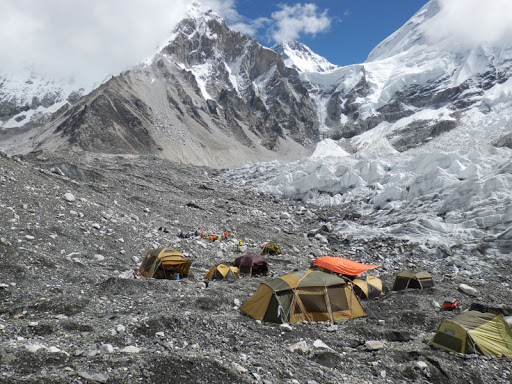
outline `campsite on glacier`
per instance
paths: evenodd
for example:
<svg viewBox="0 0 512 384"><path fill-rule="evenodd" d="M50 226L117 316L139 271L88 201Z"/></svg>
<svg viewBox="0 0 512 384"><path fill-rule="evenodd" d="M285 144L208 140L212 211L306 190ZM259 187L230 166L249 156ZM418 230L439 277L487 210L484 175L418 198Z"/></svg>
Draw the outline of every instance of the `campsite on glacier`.
<svg viewBox="0 0 512 384"><path fill-rule="evenodd" d="M508 383L512 380L511 357L452 353L429 344L440 323L458 314L442 309L444 300L457 299L463 311L475 303L499 310L506 317L512 315L512 161L512 47L505 37L469 44L434 34L443 11L443 1L430 0L401 28L376 47L364 63L340 67L327 61L299 42L286 42L269 48L229 27L217 13L195 3L154 56L96 85L75 89L70 84L17 74L0 74L0 382L13 383L357 383ZM285 325L252 319L240 309L262 283L290 272L307 270L315 259L328 254L379 267L365 272L391 287L398 272L411 269L427 271L434 279L434 288L396 291L360 304L367 315L337 323L309 321ZM191 276L179 280L122 278L126 270L137 270L149 250L162 247L177 249L191 262ZM264 243L278 242L282 254L266 255L271 275L205 283L204 276L213 265L230 265L244 253L258 253ZM228 240L209 241L198 236L183 238L178 234L200 232L229 235Z"/></svg>

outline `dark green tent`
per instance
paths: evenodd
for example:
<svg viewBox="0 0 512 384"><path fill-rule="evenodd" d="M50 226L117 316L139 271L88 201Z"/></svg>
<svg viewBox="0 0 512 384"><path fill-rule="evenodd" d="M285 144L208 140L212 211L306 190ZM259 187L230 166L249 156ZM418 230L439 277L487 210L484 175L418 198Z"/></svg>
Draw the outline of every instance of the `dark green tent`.
<svg viewBox="0 0 512 384"><path fill-rule="evenodd" d="M407 289L422 289L429 288L434 286L434 281L432 275L426 272L417 270L407 270L400 273L396 276L394 284L392 288L393 291L397 291Z"/></svg>

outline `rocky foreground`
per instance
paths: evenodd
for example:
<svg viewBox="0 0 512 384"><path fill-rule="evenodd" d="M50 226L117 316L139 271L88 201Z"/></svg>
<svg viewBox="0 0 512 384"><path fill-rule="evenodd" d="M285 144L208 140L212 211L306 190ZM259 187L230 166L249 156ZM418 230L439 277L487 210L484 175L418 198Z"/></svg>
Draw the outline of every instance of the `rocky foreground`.
<svg viewBox="0 0 512 384"><path fill-rule="evenodd" d="M486 277L434 272L436 287L423 291L409 290L361 303L369 316L338 324L320 323L285 326L256 322L238 309L265 278L247 278L232 282L211 282L207 288L200 288L203 276L213 264L230 263L243 252L257 252L262 244L273 239L279 243L283 255L267 257L274 275L307 268L317 255L338 255L360 262L384 265L372 272L391 286L396 272L413 267L442 270L443 261L437 260L423 245L392 238L349 238L332 233L332 227L341 220L367 222L364 217L344 212L339 208L320 208L249 191L219 180L217 170L179 165L155 158L87 155L80 157L59 158L43 154L30 155L22 159L1 154L0 167L0 383L303 383L511 383L512 377L511 358L462 357L431 347L427 342L441 321L453 315L439 309L445 298L457 297L465 310L473 301L503 308L506 313L512 306L509 278L511 262L487 260ZM122 279L120 273L138 266L149 249L164 246L178 249L192 260L193 277L177 281ZM181 239L176 234L200 229L211 234L228 231L234 240L210 243L197 238ZM457 290L462 283L474 288L473 297ZM242 239L244 246L238 250L236 239Z"/></svg>

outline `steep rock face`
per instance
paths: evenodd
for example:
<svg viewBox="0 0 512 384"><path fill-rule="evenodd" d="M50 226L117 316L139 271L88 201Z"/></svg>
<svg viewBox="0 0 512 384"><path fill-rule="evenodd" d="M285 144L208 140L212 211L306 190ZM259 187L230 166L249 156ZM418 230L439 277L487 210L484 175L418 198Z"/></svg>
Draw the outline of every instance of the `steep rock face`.
<svg viewBox="0 0 512 384"><path fill-rule="evenodd" d="M178 24L168 44L150 60L109 81L71 107L54 114L51 121L37 136L37 148L65 149L67 145L77 150L117 153L145 154L149 153L173 159L202 165L221 166L240 164L249 161L295 158L307 152L309 147L318 141L318 120L314 104L309 96L306 85L296 70L285 66L282 57L251 38L230 30L222 19L213 13L192 9L188 17Z"/></svg>
<svg viewBox="0 0 512 384"><path fill-rule="evenodd" d="M306 144L317 140L317 118L314 104L310 99L305 85L295 70L286 66L281 56L272 50L262 46L254 39L230 30L222 19L212 13L203 14L196 10L176 27L175 35L167 47L163 49L162 54L169 59L174 61L185 70L192 72L201 89L201 93L205 100L212 100L227 111L237 107L237 115L250 122L249 126L251 131L268 142L268 148L276 148L278 138L287 135L300 144Z"/></svg>

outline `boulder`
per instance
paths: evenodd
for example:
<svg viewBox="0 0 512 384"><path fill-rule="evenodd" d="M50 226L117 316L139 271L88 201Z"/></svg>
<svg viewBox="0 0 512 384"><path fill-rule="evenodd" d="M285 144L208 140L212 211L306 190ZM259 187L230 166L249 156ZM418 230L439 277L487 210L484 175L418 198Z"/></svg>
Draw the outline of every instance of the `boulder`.
<svg viewBox="0 0 512 384"><path fill-rule="evenodd" d="M478 291L474 288L468 285L461 283L458 287L459 291L460 291L470 296L474 297L478 296Z"/></svg>

